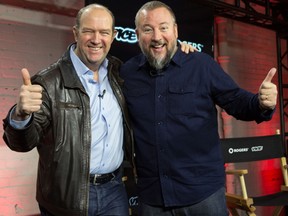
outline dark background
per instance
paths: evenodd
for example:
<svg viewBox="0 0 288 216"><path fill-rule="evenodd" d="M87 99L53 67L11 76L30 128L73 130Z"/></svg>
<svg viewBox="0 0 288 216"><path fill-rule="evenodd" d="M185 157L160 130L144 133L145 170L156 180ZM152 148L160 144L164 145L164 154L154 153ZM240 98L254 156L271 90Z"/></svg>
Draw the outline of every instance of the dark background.
<svg viewBox="0 0 288 216"><path fill-rule="evenodd" d="M186 41L193 45L201 51L213 56L213 47L214 35L213 31L214 21L214 13L212 8L207 6L191 2L191 0L183 0L179 1L173 0L162 1L170 6L174 12L176 16L178 27L179 41ZM86 0L85 5L93 3L99 3L109 8L114 14L116 22L116 27L129 28L125 33L117 36L112 45L110 54L114 55L124 61L139 53L140 49L137 42L129 43L126 41L133 36L130 31L135 29L134 20L135 16L139 8L147 1L141 0L125 0L121 1L111 0ZM122 41L119 40L120 37Z"/></svg>

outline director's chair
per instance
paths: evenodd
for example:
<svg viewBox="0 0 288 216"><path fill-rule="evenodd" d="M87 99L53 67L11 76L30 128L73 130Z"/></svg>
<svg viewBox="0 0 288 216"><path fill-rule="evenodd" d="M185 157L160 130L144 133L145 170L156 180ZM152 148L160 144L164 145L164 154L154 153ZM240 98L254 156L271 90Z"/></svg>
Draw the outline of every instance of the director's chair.
<svg viewBox="0 0 288 216"><path fill-rule="evenodd" d="M272 216L278 216L285 211L285 206L288 205L288 185L286 157L280 135L273 135L271 136L248 137L240 138L229 138L221 139L222 150L225 163L235 163L259 161L271 159L279 159L283 177L283 184L279 188L279 192L262 196L254 197L250 197L246 187L245 178L244 176L249 173L247 169L235 170L226 170L226 175L235 175L239 178L242 194L234 194L226 192L226 200L228 209L233 216L239 216L238 210L243 210L248 216L253 216L257 215L256 206L276 206Z"/></svg>

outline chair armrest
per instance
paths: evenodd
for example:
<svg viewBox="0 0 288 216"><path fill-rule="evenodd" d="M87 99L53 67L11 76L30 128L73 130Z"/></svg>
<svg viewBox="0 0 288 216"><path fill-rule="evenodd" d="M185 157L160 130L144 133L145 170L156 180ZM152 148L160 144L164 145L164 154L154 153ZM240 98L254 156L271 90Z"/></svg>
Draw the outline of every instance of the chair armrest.
<svg viewBox="0 0 288 216"><path fill-rule="evenodd" d="M229 174L238 175L240 182L242 192L243 196L243 199L246 200L248 199L247 191L244 177L245 174L248 174L248 170L246 169L242 169L240 170L225 170L226 174Z"/></svg>
<svg viewBox="0 0 288 216"><path fill-rule="evenodd" d="M228 174L241 175L248 174L248 170L246 169L240 169L242 170L238 169L240 170L227 170L225 171L227 175Z"/></svg>

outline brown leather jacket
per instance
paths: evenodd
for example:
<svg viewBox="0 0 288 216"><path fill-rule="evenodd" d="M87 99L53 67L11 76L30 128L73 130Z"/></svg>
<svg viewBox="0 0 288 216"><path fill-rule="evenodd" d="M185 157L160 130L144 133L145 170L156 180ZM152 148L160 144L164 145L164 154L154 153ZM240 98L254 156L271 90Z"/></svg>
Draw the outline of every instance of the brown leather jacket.
<svg viewBox="0 0 288 216"><path fill-rule="evenodd" d="M70 46L59 60L46 69L36 74L32 79L32 84L39 84L44 88L42 108L37 112L33 114L29 126L22 130L15 129L9 125L8 116L4 121L4 133L3 138L11 150L22 152L26 152L36 147L39 153L39 158L37 184L37 193L36 197L39 204L55 215L68 216L88 216L89 172L90 157L91 129L91 122L89 98L76 73L71 61L69 53ZM125 154L126 160L131 161L134 154L133 145L133 138L123 94L120 87L123 80L118 76L119 68L122 63L119 59L108 55L108 77L111 86L121 108L122 109L125 135L124 142Z"/></svg>

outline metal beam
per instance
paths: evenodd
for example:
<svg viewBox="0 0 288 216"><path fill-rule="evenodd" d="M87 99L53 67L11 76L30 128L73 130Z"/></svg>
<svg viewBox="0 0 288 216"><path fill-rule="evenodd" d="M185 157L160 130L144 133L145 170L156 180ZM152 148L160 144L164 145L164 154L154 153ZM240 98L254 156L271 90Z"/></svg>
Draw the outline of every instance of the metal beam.
<svg viewBox="0 0 288 216"><path fill-rule="evenodd" d="M78 11L77 9L73 9L60 6L56 5L51 3L51 4L35 2L30 1L26 0L0 0L0 4L13 6L31 10L40 11L48 13L56 14L65 16L74 17L75 17Z"/></svg>
<svg viewBox="0 0 288 216"><path fill-rule="evenodd" d="M201 4L205 5L213 8L215 12L215 15L220 16L247 23L277 31L279 35L279 37L284 38L288 37L288 20L282 19L275 15L279 15L279 3L271 3L267 0L235 0L231 3L228 3L217 0L194 0ZM260 11L255 9L257 6L262 8L264 12L258 12Z"/></svg>

